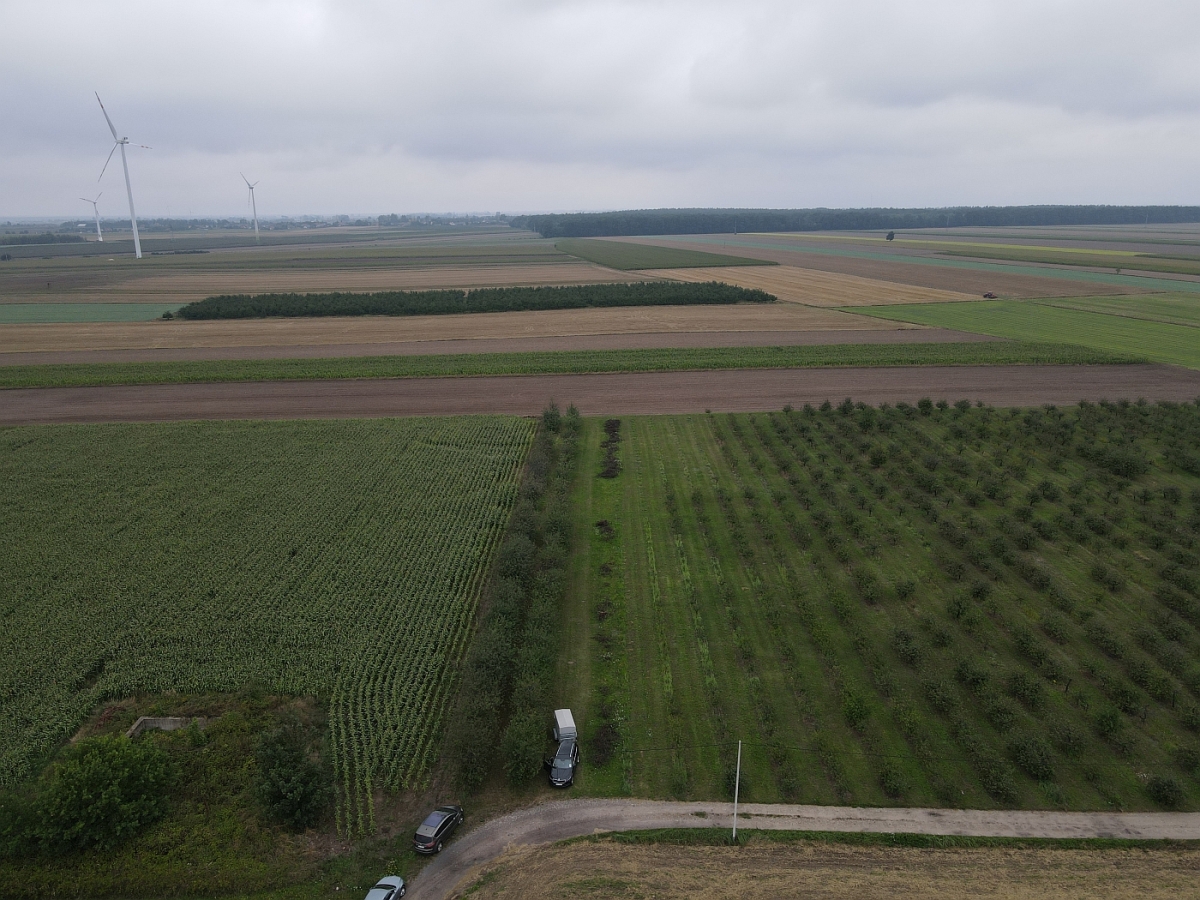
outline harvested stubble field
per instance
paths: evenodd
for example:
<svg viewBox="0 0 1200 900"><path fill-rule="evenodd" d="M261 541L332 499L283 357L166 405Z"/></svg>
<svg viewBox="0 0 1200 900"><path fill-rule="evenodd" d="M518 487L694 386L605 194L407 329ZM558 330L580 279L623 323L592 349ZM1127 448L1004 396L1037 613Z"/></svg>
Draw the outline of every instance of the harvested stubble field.
<svg viewBox="0 0 1200 900"><path fill-rule="evenodd" d="M12 260L0 268L0 298L5 302L146 302L179 304L216 294L280 291L467 288L490 286L589 283L627 280L620 274L554 250L553 243L522 232L495 233L426 236L393 234L343 243L344 234L315 235L300 244L223 246L220 238L146 239L146 257L138 261L114 247L114 255L94 255L95 244L74 245L76 255ZM191 249L171 249L158 256L154 245Z"/></svg>
<svg viewBox="0 0 1200 900"><path fill-rule="evenodd" d="M0 561L0 785L24 779L104 701L143 692L239 690L251 682L282 693L317 696L328 702L332 759L340 785L339 824L351 833L372 827L372 790L384 785L397 789L422 783L440 744L442 717L473 622L479 587L509 515L534 426L526 419L489 417L341 423L307 422L21 428L0 430L0 467L6 487L0 502L7 548Z"/></svg>
<svg viewBox="0 0 1200 900"><path fill-rule="evenodd" d="M781 265L857 276L886 282L968 294L979 296L989 291L1005 297L1021 298L1134 293L1167 289L1157 283L1144 285L1133 276L1097 275L1098 281L1084 280L1090 273L960 259L939 259L905 256L882 247L876 251L830 246L830 242L812 240L806 235L706 235L682 237L622 239L669 247L700 249L744 255L777 262Z"/></svg>
<svg viewBox="0 0 1200 900"><path fill-rule="evenodd" d="M565 253L618 270L644 270L659 269L670 270L693 267L753 266L774 266L773 262L747 257L731 256L692 249L687 250L608 240L582 239L559 240L554 247Z"/></svg>
<svg viewBox="0 0 1200 900"><path fill-rule="evenodd" d="M644 844L602 839L531 850L517 847L459 886L473 898L524 897L533 900L569 897L644 898L812 898L816 900L894 900L898 898L969 897L1015 900L1089 900L1093 897L1172 900L1193 893L1200 870L1200 851L1193 849L1066 849L1004 846L951 849L895 846L853 845L801 840L787 843L751 837L747 846Z"/></svg>
<svg viewBox="0 0 1200 900"><path fill-rule="evenodd" d="M737 740L743 740L741 799L831 804L1094 809L1198 808L1200 797L1200 404L1112 405L1002 411L972 406L859 408L848 401L834 410L623 420L617 478L602 478L599 422L583 438L576 528L589 539L579 564L560 669L561 697L582 721L590 760L576 782L585 794L691 798L731 797Z"/></svg>
<svg viewBox="0 0 1200 900"><path fill-rule="evenodd" d="M160 384L101 387L13 389L0 391L0 424L84 422L145 422L186 420L336 418L490 414L537 415L551 400L569 398L590 415L642 415L778 409L787 403L817 403L849 393L872 403L914 402L923 395L968 397L998 406L1063 404L1116 397L1139 397L1186 402L1200 396L1200 373L1157 365L1081 366L952 366L907 365L903 367L779 369L501 376L468 378L344 379L333 381L276 381L215 384Z"/></svg>
<svg viewBox="0 0 1200 900"><path fill-rule="evenodd" d="M868 316L972 331L1020 340L1064 340L1101 350L1136 353L1150 360L1200 369L1200 328L1108 313L1033 302L1004 301L990 302L980 301L960 304L923 304L861 310ZM1131 298L1129 302L1135 306L1141 298Z"/></svg>
<svg viewBox="0 0 1200 900"><path fill-rule="evenodd" d="M734 307L650 307L623 309L584 309L393 318L389 317L361 317L232 322L188 322L179 320L132 323L66 323L6 326L0 330L0 353L205 347L240 347L544 337L580 335L697 332L861 330L879 332L921 327L838 311L808 308L795 304L777 303Z"/></svg>
<svg viewBox="0 0 1200 900"><path fill-rule="evenodd" d="M829 308L976 300L977 296L958 292L939 290L791 266L773 266L768 268L703 268L676 270L648 270L644 274L693 282L722 281L739 286L767 291L781 300L817 307Z"/></svg>
<svg viewBox="0 0 1200 900"><path fill-rule="evenodd" d="M39 277L37 287L26 289L15 288L8 296L11 302L73 301L181 304L220 294L321 291L421 290L445 288L468 289L481 287L562 285L634 281L636 277L564 257L561 263L494 265L482 264L388 267L384 265L305 268L303 264L279 270L251 271L173 272L135 275L105 283L85 283L69 287L61 277ZM46 289L42 285L58 280L62 287Z"/></svg>

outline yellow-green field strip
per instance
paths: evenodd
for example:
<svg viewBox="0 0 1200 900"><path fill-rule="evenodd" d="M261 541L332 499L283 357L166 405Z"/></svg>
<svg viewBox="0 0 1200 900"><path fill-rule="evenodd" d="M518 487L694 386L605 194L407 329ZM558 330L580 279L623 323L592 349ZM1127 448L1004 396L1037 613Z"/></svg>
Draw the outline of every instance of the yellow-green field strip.
<svg viewBox="0 0 1200 900"><path fill-rule="evenodd" d="M1059 343L1037 342L973 342L890 345L821 345L817 346L651 349L339 358L146 362L139 363L65 364L0 367L0 388L61 387L144 384L372 378L401 378L679 371L695 370L872 366L1069 365L1134 363L1147 361L1147 356Z"/></svg>
<svg viewBox="0 0 1200 900"><path fill-rule="evenodd" d="M855 309L857 313L893 320L980 333L1024 341L1068 341L1100 351L1136 355L1149 360L1200 369L1200 333L1188 326L1017 301L981 301L946 304L921 304Z"/></svg>

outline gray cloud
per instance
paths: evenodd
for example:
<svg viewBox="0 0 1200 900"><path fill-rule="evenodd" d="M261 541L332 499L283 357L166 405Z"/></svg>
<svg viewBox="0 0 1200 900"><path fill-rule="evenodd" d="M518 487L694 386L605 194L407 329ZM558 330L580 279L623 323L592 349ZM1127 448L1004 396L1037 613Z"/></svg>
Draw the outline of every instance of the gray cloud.
<svg viewBox="0 0 1200 900"><path fill-rule="evenodd" d="M104 3L6 4L0 40L0 78L7 87L0 139L0 216L77 213L74 199L92 188L111 143L91 91L99 90L122 133L155 148L129 154L140 210L149 215L233 214L245 203L238 170L260 179L260 213L567 209L667 205L835 206L1042 202L1200 202L1194 149L1200 138L1200 7L1184 2L917 0L912 3L748 0L741 2L609 2L530 0L405 3L309 2ZM103 183L108 216L121 213L119 173L109 172Z"/></svg>

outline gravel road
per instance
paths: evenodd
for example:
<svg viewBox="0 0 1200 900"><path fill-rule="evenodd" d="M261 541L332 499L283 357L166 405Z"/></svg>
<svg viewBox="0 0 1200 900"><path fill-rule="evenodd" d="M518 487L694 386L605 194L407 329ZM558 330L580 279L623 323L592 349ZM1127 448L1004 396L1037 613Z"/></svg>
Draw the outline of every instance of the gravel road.
<svg viewBox="0 0 1200 900"><path fill-rule="evenodd" d="M879 809L771 804L743 804L739 807L738 830L758 829L1006 837L1159 839L1200 840L1200 813L1132 813L886 808ZM408 896L417 900L441 900L448 897L480 867L501 854L510 845L538 845L599 832L688 827L731 827L733 804L622 799L558 801L531 807L491 821L458 837L413 880Z"/></svg>

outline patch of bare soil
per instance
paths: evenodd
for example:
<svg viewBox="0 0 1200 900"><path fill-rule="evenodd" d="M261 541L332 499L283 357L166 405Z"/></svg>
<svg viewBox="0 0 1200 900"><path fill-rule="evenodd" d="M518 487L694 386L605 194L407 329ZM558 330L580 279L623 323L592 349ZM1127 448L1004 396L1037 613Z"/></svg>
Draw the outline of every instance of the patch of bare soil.
<svg viewBox="0 0 1200 900"><path fill-rule="evenodd" d="M0 353L93 350L216 347L285 346L544 337L578 335L691 332L802 331L851 330L884 332L915 327L833 310L809 308L794 304L775 303L722 306L676 306L558 310L401 317L336 317L208 321L158 321L123 323L67 323L11 325L0 328Z"/></svg>
<svg viewBox="0 0 1200 900"><path fill-rule="evenodd" d="M764 290L782 300L818 307L844 307L976 300L978 295L915 286L839 273L781 265L766 266L682 269L678 270L650 270L646 274L692 282L720 281L747 288Z"/></svg>
<svg viewBox="0 0 1200 900"><path fill-rule="evenodd" d="M138 422L219 419L345 418L477 414L537 415L549 401L575 404L584 415L678 414L708 411L762 411L849 397L869 404L915 402L922 397L979 401L995 406L1067 405L1083 399L1135 399L1189 401L1200 395L1200 371L1161 365L1057 366L1021 366L887 367L684 371L680 372L255 382L20 389L0 390L0 425L122 421Z"/></svg>
<svg viewBox="0 0 1200 900"><path fill-rule="evenodd" d="M1200 871L1200 851L1192 849L1136 850L1088 850L993 848L934 850L897 847L867 847L818 842L776 844L753 838L742 847L628 845L604 841L530 850L516 847L460 886L456 897L469 893L474 898L692 898L810 898L858 900L946 897L1007 898L1018 900L1090 900L1094 898L1175 898L1195 895Z"/></svg>

